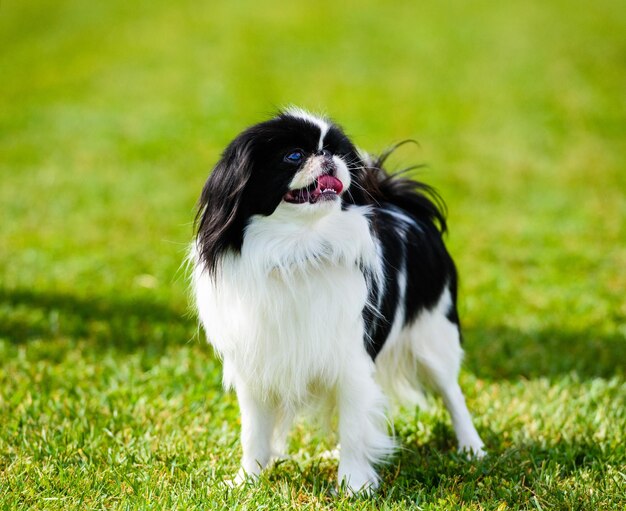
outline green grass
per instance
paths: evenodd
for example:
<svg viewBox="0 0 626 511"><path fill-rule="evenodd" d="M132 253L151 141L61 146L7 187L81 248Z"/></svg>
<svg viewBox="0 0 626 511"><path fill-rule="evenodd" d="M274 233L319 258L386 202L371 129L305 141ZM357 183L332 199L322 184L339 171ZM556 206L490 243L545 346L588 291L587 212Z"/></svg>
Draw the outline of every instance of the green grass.
<svg viewBox="0 0 626 511"><path fill-rule="evenodd" d="M0 2L0 509L379 509L476 510L533 509L622 510L626 501L626 72L626 11L618 0L578 4L564 1L460 2L290 2L48 1L16 2ZM294 458L269 471L256 487L229 489L219 483L235 473L239 454L237 401L220 388L220 365L202 339L188 305L186 277L180 266L191 236L195 199L220 150L241 128L290 103L328 112L343 124L359 145L374 152L408 136L419 140L420 148L406 146L395 158L396 164L428 163L418 176L437 187L449 205L451 232L448 242L462 272L461 303L467 355L461 382L491 456L473 464L456 456L449 420L438 403L429 411L401 410L395 414L395 429L402 448L383 470L383 484L372 500L332 496L336 466L318 455L332 444L326 434L300 422L291 439Z"/></svg>

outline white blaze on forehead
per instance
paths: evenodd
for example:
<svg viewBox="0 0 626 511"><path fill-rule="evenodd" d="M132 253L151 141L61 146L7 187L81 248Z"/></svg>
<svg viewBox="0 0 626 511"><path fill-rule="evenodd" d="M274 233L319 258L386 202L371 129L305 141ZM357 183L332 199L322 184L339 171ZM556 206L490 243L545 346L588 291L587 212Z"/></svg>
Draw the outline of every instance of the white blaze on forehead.
<svg viewBox="0 0 626 511"><path fill-rule="evenodd" d="M316 126L320 129L320 136L318 146L318 150L323 150L323 141L331 126L329 122L322 118L309 113L302 109L295 107L289 107L285 112L292 117L301 119L307 122Z"/></svg>

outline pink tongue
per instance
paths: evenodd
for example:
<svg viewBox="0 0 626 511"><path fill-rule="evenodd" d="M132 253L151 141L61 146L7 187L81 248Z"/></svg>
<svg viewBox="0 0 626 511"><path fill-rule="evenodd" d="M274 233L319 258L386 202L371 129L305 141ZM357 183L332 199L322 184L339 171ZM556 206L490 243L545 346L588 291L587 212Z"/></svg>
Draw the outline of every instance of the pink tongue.
<svg viewBox="0 0 626 511"><path fill-rule="evenodd" d="M330 175L323 175L318 178L318 190L322 191L328 189L334 190L337 194L341 193L342 189L343 189L343 185L341 181L335 177Z"/></svg>

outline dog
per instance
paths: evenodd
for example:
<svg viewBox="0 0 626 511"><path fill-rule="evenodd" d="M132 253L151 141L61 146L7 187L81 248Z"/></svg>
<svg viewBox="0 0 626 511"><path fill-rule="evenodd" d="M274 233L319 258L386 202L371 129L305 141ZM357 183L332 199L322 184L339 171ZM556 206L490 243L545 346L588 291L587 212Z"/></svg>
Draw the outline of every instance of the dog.
<svg viewBox="0 0 626 511"><path fill-rule="evenodd" d="M387 429L388 398L412 402L427 388L439 393L450 415L460 449L478 457L485 453L483 443L474 426L458 381L462 355L457 299L457 271L441 237L447 229L443 202L429 185L385 172L386 153L376 159L359 150L334 121L291 107L239 134L226 148L202 189L190 258L193 265L192 285L198 314L208 339L223 361L224 386L235 390L241 410L242 461L235 482L257 477L273 458L284 454L286 437L296 412L314 404L331 403L338 412L339 453L338 484L352 493L375 490L380 481L375 467L394 450L394 442Z"/></svg>

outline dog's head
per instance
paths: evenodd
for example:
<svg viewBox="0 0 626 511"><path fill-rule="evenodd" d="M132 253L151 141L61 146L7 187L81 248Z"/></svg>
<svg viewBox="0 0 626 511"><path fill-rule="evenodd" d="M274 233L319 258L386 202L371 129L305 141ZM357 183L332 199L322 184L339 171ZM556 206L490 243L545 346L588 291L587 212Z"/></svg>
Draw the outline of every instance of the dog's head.
<svg viewBox="0 0 626 511"><path fill-rule="evenodd" d="M208 269L215 269L218 258L228 249L240 250L243 240L244 229L254 215L270 216L279 208L295 216L322 216L341 208L347 196L353 203L354 191L349 188L364 165L358 151L339 126L327 119L311 115L299 109L290 109L280 113L274 118L248 128L236 137L228 146L206 182L200 200L198 223L198 241L202 259Z"/></svg>

